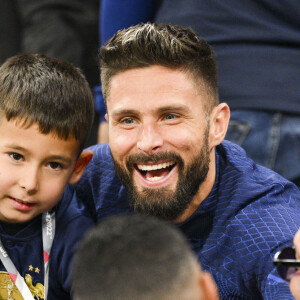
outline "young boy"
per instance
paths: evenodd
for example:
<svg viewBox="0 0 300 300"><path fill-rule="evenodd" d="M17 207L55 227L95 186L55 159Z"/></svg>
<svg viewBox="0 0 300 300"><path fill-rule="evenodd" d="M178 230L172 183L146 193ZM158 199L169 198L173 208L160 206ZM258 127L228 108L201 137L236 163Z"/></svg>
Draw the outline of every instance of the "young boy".
<svg viewBox="0 0 300 300"><path fill-rule="evenodd" d="M79 70L66 62L36 54L21 54L8 59L0 68L0 239L0 299L70 299L70 265L74 248L87 229L94 225L92 218L88 215L83 206L75 197L71 186L66 187L67 183L73 184L78 181L93 155L91 151L81 151L92 124L94 111L92 94L84 77Z"/></svg>

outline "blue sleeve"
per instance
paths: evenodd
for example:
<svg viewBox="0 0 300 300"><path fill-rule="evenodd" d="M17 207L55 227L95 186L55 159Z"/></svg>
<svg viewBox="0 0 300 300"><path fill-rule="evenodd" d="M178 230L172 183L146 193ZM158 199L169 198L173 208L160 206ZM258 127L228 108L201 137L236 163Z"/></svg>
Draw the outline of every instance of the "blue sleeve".
<svg viewBox="0 0 300 300"><path fill-rule="evenodd" d="M247 246L249 255L245 256L243 269L247 270L243 275L246 282L251 282L251 271L255 271L258 284L258 286L265 300L269 300L294 299L291 293L288 285L279 275L276 268L273 264L273 257L278 250L284 247L292 245L294 235L300 225L299 214L299 205L298 203L296 210L292 203L278 203L278 204L267 208L269 209L261 209L257 208L259 218L256 218L255 225L248 227L249 239L245 233L243 240ZM241 247L239 249L242 254L242 243L240 243ZM251 257L256 259L251 264ZM240 239L237 235L237 244ZM247 211L250 215L251 211ZM245 217L242 221L246 221ZM244 222L242 226L246 226ZM252 289L249 284L249 289ZM248 266L245 265L250 262Z"/></svg>
<svg viewBox="0 0 300 300"><path fill-rule="evenodd" d="M83 237L86 232L96 224L87 216L83 215L76 217L68 223L64 225L64 229L57 233L56 239L53 245L53 251L52 258L53 256L53 261L50 267L50 277L49 292L48 299L72 299L71 294L71 267L74 253L76 250L79 242ZM53 275L56 277L55 280L51 280ZM55 285L54 282L60 285L58 286Z"/></svg>
<svg viewBox="0 0 300 300"><path fill-rule="evenodd" d="M157 6L157 0L144 0L140 1L134 0L102 0L100 10L100 40L102 45L118 31L118 30L123 29L141 22L153 21L153 17Z"/></svg>
<svg viewBox="0 0 300 300"><path fill-rule="evenodd" d="M285 299L288 300L288 299L293 300L294 298L291 294L289 286L279 275L275 267L269 275L268 275L265 288L264 299L277 300Z"/></svg>
<svg viewBox="0 0 300 300"><path fill-rule="evenodd" d="M98 113L99 117L99 122L105 122L106 120L105 121L106 108L102 92L102 88L101 85L97 85L99 86L95 86L93 90L94 95L94 99L95 111Z"/></svg>
<svg viewBox="0 0 300 300"><path fill-rule="evenodd" d="M77 248L78 244L88 230L96 224L93 219L82 202L78 198L72 186L67 186L64 195L57 208L56 215L56 225L54 242L51 250L49 288L49 299L62 299L67 300L71 299L71 268L73 259L73 255Z"/></svg>
<svg viewBox="0 0 300 300"><path fill-rule="evenodd" d="M158 2L157 0L102 0L101 3L99 15L99 26L100 38L99 38L101 45L102 45L117 32L117 31L142 22L153 21L153 17L155 13ZM99 115L99 121L101 122L105 121L105 117L106 109L101 89L101 86L97 86L94 90L95 108L96 111Z"/></svg>

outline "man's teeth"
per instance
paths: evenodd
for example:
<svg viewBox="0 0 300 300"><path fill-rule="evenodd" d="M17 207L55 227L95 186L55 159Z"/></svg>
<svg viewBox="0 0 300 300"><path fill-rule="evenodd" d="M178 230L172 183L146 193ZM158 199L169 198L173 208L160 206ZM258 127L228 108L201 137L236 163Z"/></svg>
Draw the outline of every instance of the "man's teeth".
<svg viewBox="0 0 300 300"><path fill-rule="evenodd" d="M154 177L146 177L146 179L153 182L156 181L160 180L163 176L156 176Z"/></svg>
<svg viewBox="0 0 300 300"><path fill-rule="evenodd" d="M146 171L157 170L161 169L166 168L175 164L174 160L169 162L163 163L162 164L150 165L137 165L137 167L139 170ZM157 179L156 179L157 181L160 177L152 177L152 181L156 181L155 180L155 178L159 178Z"/></svg>

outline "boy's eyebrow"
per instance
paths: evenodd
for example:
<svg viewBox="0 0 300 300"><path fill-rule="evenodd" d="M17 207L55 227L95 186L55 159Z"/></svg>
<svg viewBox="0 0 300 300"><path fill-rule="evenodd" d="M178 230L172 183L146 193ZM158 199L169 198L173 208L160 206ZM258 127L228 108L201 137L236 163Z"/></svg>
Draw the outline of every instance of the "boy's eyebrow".
<svg viewBox="0 0 300 300"><path fill-rule="evenodd" d="M71 163L72 161L72 159L68 157L60 155L51 155L47 158L49 159L58 160L67 163ZM26 153L30 152L27 149L17 145L13 144L7 144L6 147L14 151L21 151Z"/></svg>
<svg viewBox="0 0 300 300"><path fill-rule="evenodd" d="M13 144L6 144L5 147L13 150L19 151L28 152L28 150L20 146Z"/></svg>
<svg viewBox="0 0 300 300"><path fill-rule="evenodd" d="M66 163L71 163L72 161L72 159L64 156L56 155L52 155L54 156L49 156L48 159L50 159L62 161Z"/></svg>

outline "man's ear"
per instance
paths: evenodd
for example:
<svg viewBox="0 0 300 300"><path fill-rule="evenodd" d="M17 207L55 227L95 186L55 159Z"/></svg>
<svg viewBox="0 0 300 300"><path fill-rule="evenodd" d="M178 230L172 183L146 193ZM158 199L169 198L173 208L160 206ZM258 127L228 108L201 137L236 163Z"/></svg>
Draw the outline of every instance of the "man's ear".
<svg viewBox="0 0 300 300"><path fill-rule="evenodd" d="M69 180L69 184L75 184L81 177L86 167L91 160L93 156L93 152L90 150L84 150L80 155L76 163L72 174Z"/></svg>
<svg viewBox="0 0 300 300"><path fill-rule="evenodd" d="M210 118L210 147L212 148L220 144L224 139L227 131L230 118L230 111L229 106L225 103L220 103L219 105L215 107L211 113Z"/></svg>
<svg viewBox="0 0 300 300"><path fill-rule="evenodd" d="M106 112L105 117L106 121L108 122L109 121L109 117L107 113Z"/></svg>
<svg viewBox="0 0 300 300"><path fill-rule="evenodd" d="M199 278L199 282L203 297L203 299L208 300L217 300L219 299L219 295L217 287L210 273L208 272L202 271Z"/></svg>

